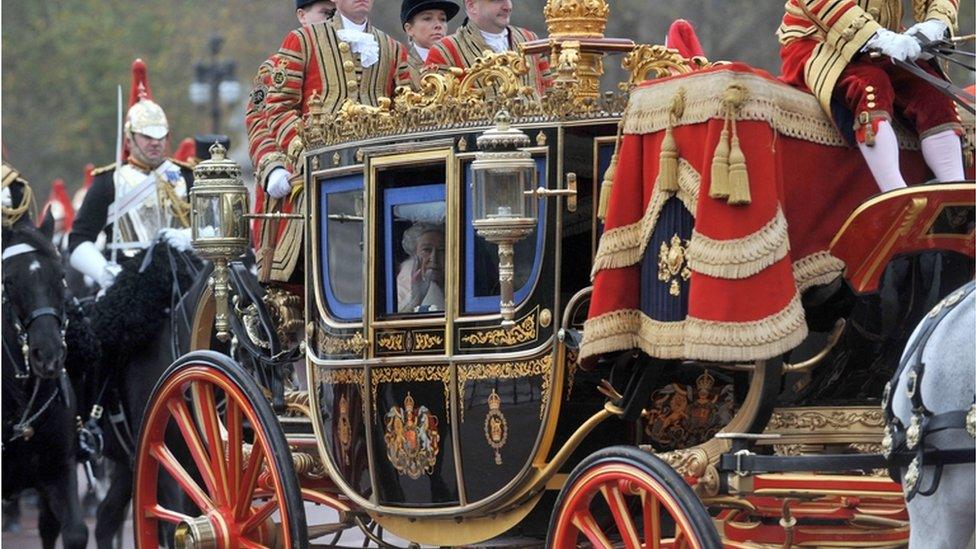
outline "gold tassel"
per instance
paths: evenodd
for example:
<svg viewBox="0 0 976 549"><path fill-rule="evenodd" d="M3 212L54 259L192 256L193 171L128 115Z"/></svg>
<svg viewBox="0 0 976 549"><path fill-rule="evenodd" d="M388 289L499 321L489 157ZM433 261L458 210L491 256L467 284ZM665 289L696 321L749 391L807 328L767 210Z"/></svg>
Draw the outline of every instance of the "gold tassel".
<svg viewBox="0 0 976 549"><path fill-rule="evenodd" d="M729 197L729 184L728 180L729 174L729 140L728 121L722 130L718 144L713 154L711 170L711 180L709 193L709 197L715 199L725 199Z"/></svg>
<svg viewBox="0 0 976 549"><path fill-rule="evenodd" d="M617 166L619 153L616 149L611 158L610 164L605 173L603 181L601 185L598 210L598 217L601 221L605 221L609 206L609 202L612 190L615 173Z"/></svg>
<svg viewBox="0 0 976 549"><path fill-rule="evenodd" d="M678 149L676 141L673 134L673 129L670 124L666 130L665 136L662 142L660 155L659 168L659 174L656 185L663 192L676 192L679 190L678 181Z"/></svg>
<svg viewBox="0 0 976 549"><path fill-rule="evenodd" d="M676 121L682 117L685 105L685 91L683 87L678 89L672 99L669 109L669 121L661 147L658 178L655 185L660 191L675 193L679 190L678 177L678 167L679 151L673 129Z"/></svg>
<svg viewBox="0 0 976 549"><path fill-rule="evenodd" d="M746 205L751 203L751 196L749 186L749 178L745 158L740 146L738 137L735 133L733 125L733 136L731 142L731 148L729 153L728 200L728 205Z"/></svg>
<svg viewBox="0 0 976 549"><path fill-rule="evenodd" d="M601 221L605 221L608 212L609 204L618 163L620 146L621 146L623 128L625 123L627 111L625 110L618 124L614 147L614 151L609 165L606 171L601 185L599 199L597 215Z"/></svg>

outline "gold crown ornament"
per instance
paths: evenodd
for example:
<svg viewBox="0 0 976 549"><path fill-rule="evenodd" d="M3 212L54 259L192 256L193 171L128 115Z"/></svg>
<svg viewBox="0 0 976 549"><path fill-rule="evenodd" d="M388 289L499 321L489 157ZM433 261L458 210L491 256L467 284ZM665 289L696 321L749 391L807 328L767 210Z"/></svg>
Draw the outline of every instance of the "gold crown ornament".
<svg viewBox="0 0 976 549"><path fill-rule="evenodd" d="M569 37L584 38L603 38L609 13L609 4L604 0L547 0L544 11L550 37L555 38Z"/></svg>

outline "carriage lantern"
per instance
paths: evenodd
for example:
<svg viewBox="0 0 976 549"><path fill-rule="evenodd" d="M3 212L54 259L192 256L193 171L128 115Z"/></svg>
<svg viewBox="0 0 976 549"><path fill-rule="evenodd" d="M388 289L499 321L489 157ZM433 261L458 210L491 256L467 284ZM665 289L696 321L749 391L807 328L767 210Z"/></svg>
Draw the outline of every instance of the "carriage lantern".
<svg viewBox="0 0 976 549"><path fill-rule="evenodd" d="M472 165L473 183L473 224L479 236L499 246L500 311L502 318L502 326L508 328L514 326L514 244L531 233L535 228L537 220L537 199L534 192L537 176L535 163L528 152L519 149L530 144L529 137L521 131L511 127L509 114L503 110L495 116L495 126L478 137L477 143L479 151Z"/></svg>
<svg viewBox="0 0 976 549"><path fill-rule="evenodd" d="M226 150L219 142L210 147L211 158L198 164L194 169L194 183L190 193L192 238L194 250L203 258L213 261L214 267L211 283L216 304L215 326L218 338L223 342L229 339L228 299L229 279L228 263L246 252L250 239L249 226L244 215L248 212L248 192L242 180L240 165L226 157Z"/></svg>

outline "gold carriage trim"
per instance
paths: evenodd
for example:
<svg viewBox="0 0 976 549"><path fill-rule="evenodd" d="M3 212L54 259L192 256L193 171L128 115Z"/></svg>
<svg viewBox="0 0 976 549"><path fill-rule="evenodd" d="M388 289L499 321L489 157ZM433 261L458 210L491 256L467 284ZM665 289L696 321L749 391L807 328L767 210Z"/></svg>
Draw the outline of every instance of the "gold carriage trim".
<svg viewBox="0 0 976 549"><path fill-rule="evenodd" d="M775 216L764 226L756 232L741 238L726 240L715 240L693 230L688 248L687 259L690 267L694 271L718 278L729 279L749 278L784 258L790 250L787 228L787 222L781 208L778 206Z"/></svg>
<svg viewBox="0 0 976 549"><path fill-rule="evenodd" d="M624 127L625 134L647 134L665 130L671 121L670 107L671 99L680 87L696 90L686 100L682 117L673 124L677 126L699 124L711 119L723 119L727 113L723 99L725 90L732 84L747 86L749 92L738 111L736 119L740 121L762 121L768 123L777 133L811 142L838 147L848 146L813 95L757 75L726 71L691 75L633 90ZM900 148L916 150L920 147L917 135L896 126Z"/></svg>
<svg viewBox="0 0 976 549"><path fill-rule="evenodd" d="M511 328L495 328L487 329L481 328L461 329L460 341L465 344L462 348L466 350L485 348L509 347L535 341L538 335L536 319L539 307L538 306L522 318Z"/></svg>
<svg viewBox="0 0 976 549"><path fill-rule="evenodd" d="M787 352L801 343L808 333L799 295L797 293L783 310L759 320L744 322L727 322L711 321L688 316L684 321L666 322L654 320L638 310L624 310L614 311L586 321L584 327L580 358L611 352L638 348L652 356L664 359L684 359L720 362L750 361L765 359Z"/></svg>
<svg viewBox="0 0 976 549"><path fill-rule="evenodd" d="M439 366L422 366L371 368L370 377L372 410L374 417L378 414L377 399L379 383L394 383L436 381L443 383L444 395L444 402L446 413L450 416L450 391L451 377L450 366L443 365Z"/></svg>
<svg viewBox="0 0 976 549"><path fill-rule="evenodd" d="M460 422L464 422L465 398L466 382L490 379L514 379L541 376L542 380L541 390L542 398L539 415L541 420L551 398L551 375L552 355L546 355L533 360L518 362L492 363L459 364L457 370L459 390L459 402Z"/></svg>
<svg viewBox="0 0 976 549"><path fill-rule="evenodd" d="M652 195L643 217L635 223L614 228L606 231L600 238L600 244L591 273L591 280L599 270L627 267L639 263L642 258L651 235L665 203L672 195L677 196L692 215L696 212L700 186L700 174L685 159L679 159L678 180L678 191L674 193L661 190L656 186L652 191Z"/></svg>
<svg viewBox="0 0 976 549"><path fill-rule="evenodd" d="M798 291L801 293L812 287L827 284L843 274L846 264L826 251L820 251L804 257L793 263L793 271Z"/></svg>

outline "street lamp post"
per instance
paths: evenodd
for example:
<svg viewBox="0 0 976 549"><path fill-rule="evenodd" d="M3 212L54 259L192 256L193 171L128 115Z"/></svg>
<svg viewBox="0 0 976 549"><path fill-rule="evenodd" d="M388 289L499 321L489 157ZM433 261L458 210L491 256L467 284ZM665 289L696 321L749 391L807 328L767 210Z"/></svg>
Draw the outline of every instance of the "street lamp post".
<svg viewBox="0 0 976 549"><path fill-rule="evenodd" d="M223 42L223 38L217 34L210 37L209 46L210 58L208 62L199 62L194 65L194 79L189 88L189 98L192 103L199 106L209 105L210 110L211 124L210 132L214 134L220 133L222 106L236 103L240 96L240 84L235 80L236 64L233 60L222 60L218 58Z"/></svg>

